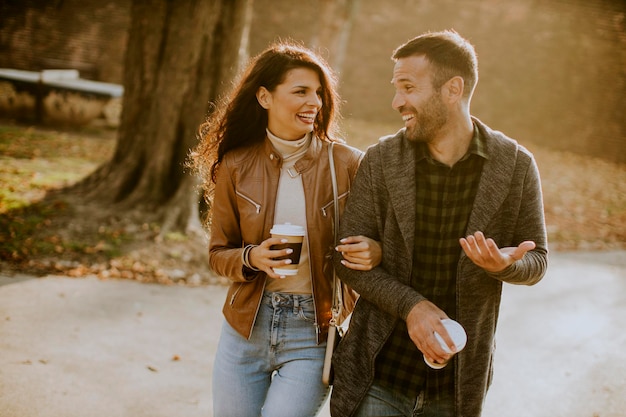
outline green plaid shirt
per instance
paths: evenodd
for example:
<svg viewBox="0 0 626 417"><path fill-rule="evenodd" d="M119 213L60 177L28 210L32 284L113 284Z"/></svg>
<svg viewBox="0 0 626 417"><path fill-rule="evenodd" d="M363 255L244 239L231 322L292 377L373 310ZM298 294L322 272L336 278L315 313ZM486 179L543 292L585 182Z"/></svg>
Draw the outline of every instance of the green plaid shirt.
<svg viewBox="0 0 626 417"><path fill-rule="evenodd" d="M456 318L456 272L461 250L458 240L465 235L467 224L476 194L484 160L487 156L484 150L484 140L480 135L478 129L474 126L474 135L466 155L451 168L431 158L425 143L416 143L416 215L415 234L416 238L411 286L444 311L452 318ZM414 399L426 386L430 395L454 395L454 360L441 370L433 370L424 363L422 354L409 338L405 322L401 319L376 359L376 381Z"/></svg>

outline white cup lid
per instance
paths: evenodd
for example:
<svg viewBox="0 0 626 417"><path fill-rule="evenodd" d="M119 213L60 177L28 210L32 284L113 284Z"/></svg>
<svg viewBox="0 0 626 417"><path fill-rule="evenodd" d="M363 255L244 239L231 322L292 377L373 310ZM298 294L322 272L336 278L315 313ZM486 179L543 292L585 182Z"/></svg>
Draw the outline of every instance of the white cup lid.
<svg viewBox="0 0 626 417"><path fill-rule="evenodd" d="M288 223L284 223L282 224L276 224L271 228L270 232L271 234L291 236L305 236L305 230L303 226L295 225Z"/></svg>
<svg viewBox="0 0 626 417"><path fill-rule="evenodd" d="M277 268L273 268L273 271L277 274L281 275L290 276L297 275L298 271L297 269L287 269Z"/></svg>
<svg viewBox="0 0 626 417"><path fill-rule="evenodd" d="M465 331L461 325L457 322L453 320L449 319L444 319L441 321L448 333L452 339L457 349L457 352L460 352L465 346L467 342L467 336ZM448 353L454 353L456 352L451 352L448 346L441 336L435 331L435 336L439 342L442 348Z"/></svg>

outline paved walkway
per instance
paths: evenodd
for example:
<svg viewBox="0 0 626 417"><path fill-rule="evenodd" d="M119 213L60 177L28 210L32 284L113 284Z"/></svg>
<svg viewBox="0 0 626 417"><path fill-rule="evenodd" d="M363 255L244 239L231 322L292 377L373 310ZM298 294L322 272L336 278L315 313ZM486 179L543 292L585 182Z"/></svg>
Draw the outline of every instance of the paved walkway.
<svg viewBox="0 0 626 417"><path fill-rule="evenodd" d="M226 289L218 286L195 288L141 284L130 281L102 281L95 279L4 277L0 275L0 417L210 417L212 407L210 374L222 316L220 312ZM626 252L590 254L553 254L547 278L534 287L506 287L501 311L494 383L488 397L484 417L624 417L626 394Z"/></svg>

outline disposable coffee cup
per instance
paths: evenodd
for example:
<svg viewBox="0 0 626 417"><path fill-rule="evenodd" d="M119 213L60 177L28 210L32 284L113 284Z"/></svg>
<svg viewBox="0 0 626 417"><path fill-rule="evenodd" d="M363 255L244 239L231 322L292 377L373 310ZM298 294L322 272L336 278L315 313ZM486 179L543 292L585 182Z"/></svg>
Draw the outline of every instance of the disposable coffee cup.
<svg viewBox="0 0 626 417"><path fill-rule="evenodd" d="M467 340L467 336L463 327L456 321L449 319L443 319L441 321L450 336L456 347L456 352L451 351L444 339L436 331L434 334L440 345L448 354L455 354L461 351L465 347ZM443 363L438 363L430 362L424 355L424 360L427 365L434 369L441 369L447 365L447 362Z"/></svg>
<svg viewBox="0 0 626 417"><path fill-rule="evenodd" d="M272 237L287 240L287 243L278 244L271 247L272 250L277 250L289 248L292 248L292 253L275 259L278 260L290 259L292 263L280 266L280 268L273 268L274 272L280 275L288 276L297 274L298 264L300 259L303 241L305 235L305 231L304 227L298 225L294 225L290 223L285 223L283 224L275 224L270 231Z"/></svg>

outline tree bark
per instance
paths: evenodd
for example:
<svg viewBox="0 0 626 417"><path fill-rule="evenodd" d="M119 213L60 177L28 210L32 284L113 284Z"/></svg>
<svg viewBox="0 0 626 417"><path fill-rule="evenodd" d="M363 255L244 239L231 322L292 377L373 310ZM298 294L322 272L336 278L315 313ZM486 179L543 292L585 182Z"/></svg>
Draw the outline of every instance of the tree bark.
<svg viewBox="0 0 626 417"><path fill-rule="evenodd" d="M320 19L321 24L317 26L318 29L311 40L311 46L318 49L325 48L328 52L328 62L338 75L341 73L345 59L349 37L352 30L352 24L357 11L359 0L320 0Z"/></svg>
<svg viewBox="0 0 626 417"><path fill-rule="evenodd" d="M247 3L253 0L133 0L131 14L131 23L125 61L124 92L123 108L116 149L113 158L82 183L88 197L105 204L113 204L119 210L143 210L154 215L163 222L165 230L186 231L192 215L197 214L198 197L194 179L185 170L185 162L189 151L196 143L197 128L209 110L209 103L220 95L237 70L239 47L244 29L244 18Z"/></svg>

